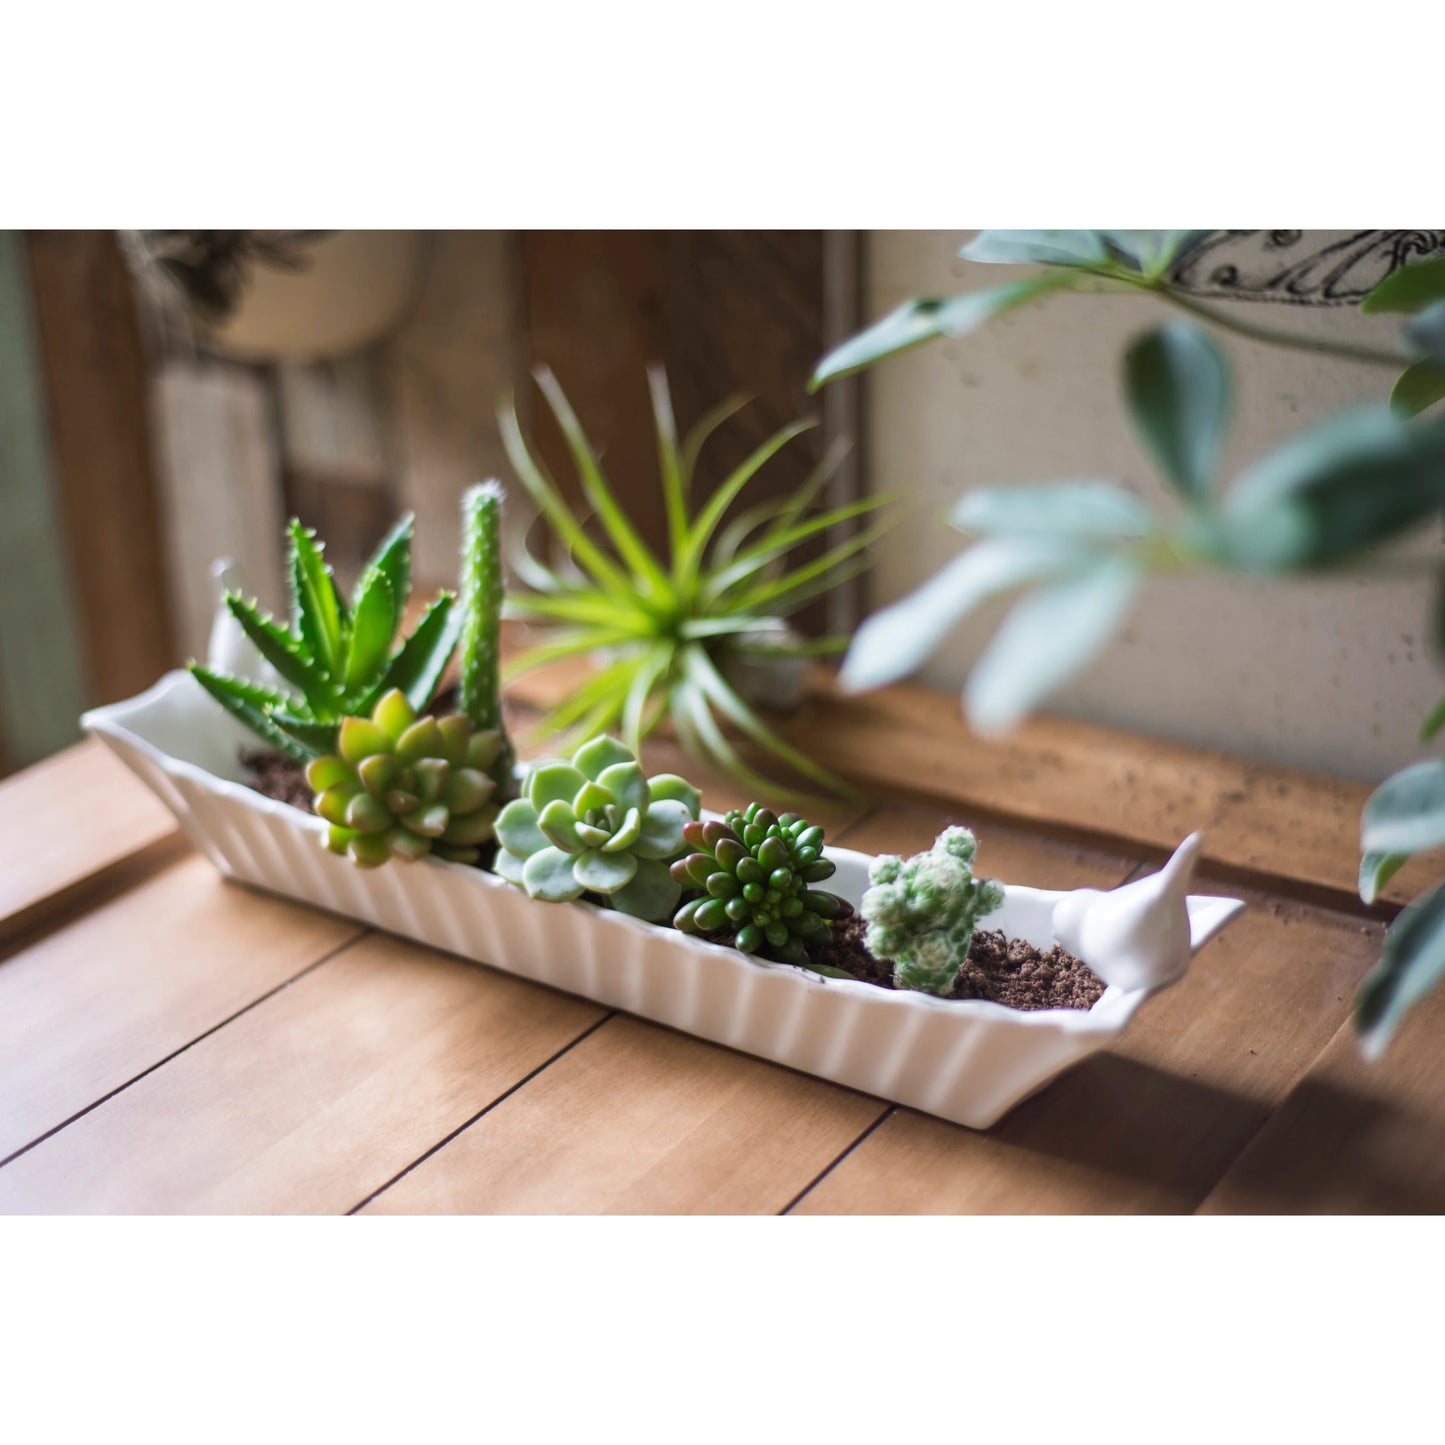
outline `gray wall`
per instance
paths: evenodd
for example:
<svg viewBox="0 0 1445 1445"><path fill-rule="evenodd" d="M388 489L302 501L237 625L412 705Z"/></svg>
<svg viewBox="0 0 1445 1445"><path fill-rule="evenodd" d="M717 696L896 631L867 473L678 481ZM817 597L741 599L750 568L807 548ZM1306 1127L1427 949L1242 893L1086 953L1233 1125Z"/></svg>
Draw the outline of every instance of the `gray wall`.
<svg viewBox="0 0 1445 1445"><path fill-rule="evenodd" d="M1412 537L1390 559L1416 574L1409 577L1267 582L1205 576L1151 580L1125 628L1089 674L1055 696L1052 711L1240 754L1371 781L1419 755L1416 728L1445 686L1429 642L1433 589L1426 564L1439 555L1439 536ZM915 511L880 547L872 587L875 604L900 596L956 552L965 539L939 521L957 496L974 486L1097 477L1120 479L1153 502L1164 496L1126 421L1119 382L1122 352L1130 336L1163 318L1168 308L1146 297L1056 297L993 324L975 336L937 343L881 365L866 378L872 486L910 492ZM1308 422L1349 404L1387 396L1389 372L1224 338L1236 379L1236 416L1225 476ZM879 232L870 234L866 311L872 320L911 296L959 293L1025 274L1018 268L984 267L955 258L973 232ZM1259 323L1393 346L1400 326L1389 318L1361 318L1353 307L1321 308L1223 301ZM956 688L1003 610L997 607L966 622L927 666L923 680Z"/></svg>

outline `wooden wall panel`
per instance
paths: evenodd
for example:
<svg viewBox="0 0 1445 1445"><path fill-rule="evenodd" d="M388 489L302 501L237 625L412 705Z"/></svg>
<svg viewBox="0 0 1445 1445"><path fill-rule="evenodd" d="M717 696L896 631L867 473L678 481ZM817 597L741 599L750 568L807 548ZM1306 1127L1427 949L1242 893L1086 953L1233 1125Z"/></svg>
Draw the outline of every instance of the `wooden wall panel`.
<svg viewBox="0 0 1445 1445"><path fill-rule="evenodd" d="M177 660L167 599L157 496L152 474L145 365L130 277L112 231L35 231L26 235L32 294L46 395L54 476L76 590L90 703L110 702L137 692Z"/></svg>

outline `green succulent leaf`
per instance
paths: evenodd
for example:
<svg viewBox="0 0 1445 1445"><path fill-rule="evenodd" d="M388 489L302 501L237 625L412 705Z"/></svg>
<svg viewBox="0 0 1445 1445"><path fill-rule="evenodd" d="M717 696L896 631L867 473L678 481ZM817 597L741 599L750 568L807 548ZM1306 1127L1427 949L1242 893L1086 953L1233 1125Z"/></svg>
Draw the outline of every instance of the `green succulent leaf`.
<svg viewBox="0 0 1445 1445"><path fill-rule="evenodd" d="M610 893L609 900L612 907L631 916L651 921L665 920L676 907L681 895L681 886L673 879L665 863L639 856L635 874L631 881Z"/></svg>
<svg viewBox="0 0 1445 1445"><path fill-rule="evenodd" d="M1143 537L1154 527L1149 511L1133 494L1112 482L1080 481L1045 485L978 489L963 496L949 518L960 529L982 535L1051 536L1081 538Z"/></svg>
<svg viewBox="0 0 1445 1445"><path fill-rule="evenodd" d="M628 763L635 763L635 759L626 746L614 738L604 736L596 738L581 747L573 756L573 766L583 774L584 778L595 782L602 781L603 774L611 768Z"/></svg>
<svg viewBox="0 0 1445 1445"><path fill-rule="evenodd" d="M971 722L981 733L996 734L1011 728L1053 691L1087 665L1113 634L1135 596L1142 576L1138 567L1127 559L1115 557L1093 561L1074 575L1042 585L1015 605L970 673L963 693Z"/></svg>
<svg viewBox="0 0 1445 1445"><path fill-rule="evenodd" d="M574 869L575 858L558 848L548 846L528 856L522 871L522 883L530 897L549 902L566 902L580 897L586 886L577 879Z"/></svg>
<svg viewBox="0 0 1445 1445"><path fill-rule="evenodd" d="M1365 978L1355 1000L1355 1022L1366 1056L1378 1059L1405 1013L1445 977L1445 884L1414 901L1390 927L1379 963Z"/></svg>
<svg viewBox="0 0 1445 1445"><path fill-rule="evenodd" d="M431 605L413 632L392 660L375 691L377 695L396 687L419 713L426 708L434 695L457 644L461 620L454 607L452 594L443 591Z"/></svg>
<svg viewBox="0 0 1445 1445"><path fill-rule="evenodd" d="M640 858L662 860L674 858L684 847L683 826L697 814L690 812L684 802L671 799L660 799L649 806L642 818L638 836L632 845L632 851Z"/></svg>
<svg viewBox="0 0 1445 1445"><path fill-rule="evenodd" d="M353 606L353 614L372 576L379 573L386 581L393 604L392 635L400 625L411 589L411 553L414 531L414 514L407 512L401 516L380 542L359 576Z"/></svg>
<svg viewBox="0 0 1445 1445"><path fill-rule="evenodd" d="M810 390L869 367L879 361L913 349L937 338L966 336L993 319L1041 297L1074 284L1072 276L1052 275L946 298L911 300L827 355L818 365L809 384Z"/></svg>
<svg viewBox="0 0 1445 1445"><path fill-rule="evenodd" d="M266 688L217 674L198 664L191 663L189 670L196 680L218 703L260 737L291 758L303 762L309 761L320 751L287 734L271 719L271 710L286 701L280 695Z"/></svg>
<svg viewBox="0 0 1445 1445"><path fill-rule="evenodd" d="M638 858L629 852L610 853L598 849L585 852L573 861L573 872L576 880L584 889L605 894L612 894L633 880L639 865Z"/></svg>
<svg viewBox="0 0 1445 1445"><path fill-rule="evenodd" d="M1437 301L1445 300L1445 258L1437 257L1418 261L1396 269L1380 281L1360 303L1359 310L1365 314L1394 313L1414 314Z"/></svg>
<svg viewBox="0 0 1445 1445"><path fill-rule="evenodd" d="M225 598L228 609L265 660L271 664L281 676L303 694L309 705L324 716L333 715L340 694L331 684L327 673L304 649L299 639L286 631L237 593L231 593Z"/></svg>
<svg viewBox="0 0 1445 1445"><path fill-rule="evenodd" d="M582 854L589 846L579 837L577 816L569 802L559 798L547 803L537 816L537 828L552 845L569 854Z"/></svg>
<svg viewBox="0 0 1445 1445"><path fill-rule="evenodd" d="M1230 381L1227 363L1207 333L1189 322L1174 322L1152 331L1130 346L1125 359L1126 388L1135 424L1161 470L1188 499L1206 498L1214 488L1227 429L1230 409Z"/></svg>
<svg viewBox="0 0 1445 1445"><path fill-rule="evenodd" d="M648 779L653 802L670 800L682 803L689 817L695 819L699 816L701 797L697 788L676 774L661 774Z"/></svg>
<svg viewBox="0 0 1445 1445"><path fill-rule="evenodd" d="M585 775L569 763L552 761L535 764L529 772L525 786L526 796L535 808L542 809L554 800L562 800L570 804L588 781Z"/></svg>
<svg viewBox="0 0 1445 1445"><path fill-rule="evenodd" d="M325 563L314 533L293 518L289 526L292 583L300 633L329 676L339 676L342 666L342 612L330 568Z"/></svg>
<svg viewBox="0 0 1445 1445"><path fill-rule="evenodd" d="M503 849L523 860L549 846L549 842L538 826L538 810L527 798L518 798L509 802L502 808L495 825L496 836Z"/></svg>
<svg viewBox="0 0 1445 1445"><path fill-rule="evenodd" d="M365 574L358 590L352 621L351 635L344 678L345 686L349 693L365 689L376 681L387 659L395 631L397 611L391 589L385 573L378 569Z"/></svg>
<svg viewBox="0 0 1445 1445"><path fill-rule="evenodd" d="M652 798L646 776L641 766L629 757L628 761L615 763L603 769L597 780L605 788L614 794L623 808L645 811Z"/></svg>
<svg viewBox="0 0 1445 1445"><path fill-rule="evenodd" d="M1366 853L1413 853L1445 843L1445 762L1427 761L1405 768L1382 783L1368 799L1362 814L1361 843Z"/></svg>
<svg viewBox="0 0 1445 1445"><path fill-rule="evenodd" d="M838 683L845 692L858 693L893 683L915 671L964 617L988 598L1030 582L1058 576L1079 566L1087 555L1074 541L1054 536L997 538L969 548L913 593L867 618L857 631L843 664Z"/></svg>

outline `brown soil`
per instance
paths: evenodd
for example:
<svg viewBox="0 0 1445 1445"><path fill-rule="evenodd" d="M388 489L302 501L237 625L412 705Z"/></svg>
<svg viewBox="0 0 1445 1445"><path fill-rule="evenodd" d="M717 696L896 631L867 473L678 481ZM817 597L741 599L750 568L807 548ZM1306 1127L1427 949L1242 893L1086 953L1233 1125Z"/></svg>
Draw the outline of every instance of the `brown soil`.
<svg viewBox="0 0 1445 1445"><path fill-rule="evenodd" d="M1081 961L1057 945L1043 951L1020 939L1008 939L1000 930L976 930L967 962L948 998L983 999L1022 1010L1090 1009L1105 990L1105 984ZM815 963L842 970L867 983L892 990L892 962L878 960L868 951L864 939L867 923L857 914L833 924L831 940L813 954Z"/></svg>
<svg viewBox="0 0 1445 1445"><path fill-rule="evenodd" d="M311 812L312 792L305 779L303 765L279 752L266 750L242 751L240 760L248 775L247 781L254 790L271 799Z"/></svg>

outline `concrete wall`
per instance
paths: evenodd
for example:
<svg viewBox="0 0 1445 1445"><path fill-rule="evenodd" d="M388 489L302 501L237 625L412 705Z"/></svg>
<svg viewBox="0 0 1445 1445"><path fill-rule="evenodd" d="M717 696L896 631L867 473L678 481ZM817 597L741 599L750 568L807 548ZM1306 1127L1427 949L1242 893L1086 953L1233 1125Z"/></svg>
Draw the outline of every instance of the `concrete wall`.
<svg viewBox="0 0 1445 1445"><path fill-rule="evenodd" d="M1419 755L1416 728L1445 685L1429 641L1434 589L1426 564L1440 555L1437 530L1404 543L1395 560L1418 574L1402 579L1259 582L1216 576L1152 579L1124 629L1090 673L1056 695L1049 707L1056 712L1246 755L1372 781ZM875 604L904 594L958 550L964 539L939 521L957 496L973 486L1084 478L1120 479L1152 502L1168 500L1129 430L1120 387L1121 356L1129 337L1164 317L1167 308L1147 297L1056 297L993 324L972 337L938 343L880 365L866 379L871 485L913 494L914 513L879 549L872 589ZM1391 375L1376 369L1224 339L1236 379L1236 416L1225 476L1305 424L1347 405L1387 396ZM866 310L871 320L912 296L956 294L1024 274L1016 268L983 267L955 257L972 232L877 232L869 236ZM1303 307L1224 301L1257 322L1393 346L1399 321L1360 317L1353 307ZM936 685L958 686L1003 611L996 607L969 620L934 657L922 677Z"/></svg>

